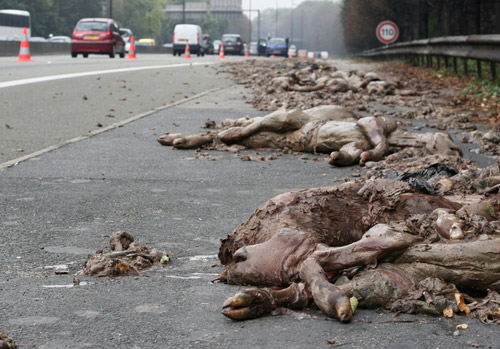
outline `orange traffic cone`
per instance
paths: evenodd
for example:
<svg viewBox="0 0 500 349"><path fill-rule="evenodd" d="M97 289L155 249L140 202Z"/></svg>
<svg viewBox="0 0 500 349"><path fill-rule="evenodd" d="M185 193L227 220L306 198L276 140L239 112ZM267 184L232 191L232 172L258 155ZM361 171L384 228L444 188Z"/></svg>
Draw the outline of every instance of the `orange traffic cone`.
<svg viewBox="0 0 500 349"><path fill-rule="evenodd" d="M135 48L135 43L134 36L131 36L130 46L129 48L129 52L127 58L128 59L136 59Z"/></svg>
<svg viewBox="0 0 500 349"><path fill-rule="evenodd" d="M184 57L185 59L189 59L191 58L189 46L189 41L187 41L186 44L185 52Z"/></svg>
<svg viewBox="0 0 500 349"><path fill-rule="evenodd" d="M250 56L249 53L249 49L248 44L245 48L245 52L244 57L249 57Z"/></svg>
<svg viewBox="0 0 500 349"><path fill-rule="evenodd" d="M28 28L24 27L23 32L23 39L21 42L20 46L20 50L18 58L16 61L23 61L27 62L32 61L31 59L29 46L29 42L27 36L27 29Z"/></svg>
<svg viewBox="0 0 500 349"><path fill-rule="evenodd" d="M224 59L224 47L223 43L220 44L219 55L219 59Z"/></svg>

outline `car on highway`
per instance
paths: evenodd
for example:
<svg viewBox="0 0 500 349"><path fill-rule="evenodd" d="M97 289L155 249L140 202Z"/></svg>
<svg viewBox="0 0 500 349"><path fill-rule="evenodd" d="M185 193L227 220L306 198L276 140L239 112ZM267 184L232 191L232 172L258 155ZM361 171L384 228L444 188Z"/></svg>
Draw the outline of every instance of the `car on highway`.
<svg viewBox="0 0 500 349"><path fill-rule="evenodd" d="M127 52L128 54L130 47L130 42L133 35L133 33L131 29L127 28L120 28L119 32L123 39L125 43L125 52Z"/></svg>
<svg viewBox="0 0 500 349"><path fill-rule="evenodd" d="M110 58L114 58L117 53L121 58L125 58L125 42L120 34L118 25L113 19L107 18L84 18L79 20L74 29L71 44L71 56L76 58L78 54L82 54L84 58L87 58L89 54L107 54Z"/></svg>
<svg viewBox="0 0 500 349"><path fill-rule="evenodd" d="M156 46L156 42L155 39L151 38L141 38L136 42L136 46Z"/></svg>
<svg viewBox="0 0 500 349"><path fill-rule="evenodd" d="M283 56L287 57L288 55L288 38L271 38L267 41L267 45L266 49L265 54L268 57L272 55L277 56Z"/></svg>
<svg viewBox="0 0 500 349"><path fill-rule="evenodd" d="M71 43L71 38L67 36L49 36L48 40L46 41L51 42L67 43Z"/></svg>
<svg viewBox="0 0 500 349"><path fill-rule="evenodd" d="M202 42L203 37L201 27L197 25L189 24L178 24L174 27L173 38L173 48L172 52L174 56L179 55L180 56L185 53L187 43L189 43L190 54L197 54L197 56L204 56L205 52Z"/></svg>
<svg viewBox="0 0 500 349"><path fill-rule="evenodd" d="M259 55L258 54L258 43L256 42L251 42L249 48L249 54L253 56Z"/></svg>
<svg viewBox="0 0 500 349"><path fill-rule="evenodd" d="M240 35L238 34L223 34L221 38L221 40L224 46L224 52L227 56L227 54L244 55L244 49L243 40L242 40Z"/></svg>

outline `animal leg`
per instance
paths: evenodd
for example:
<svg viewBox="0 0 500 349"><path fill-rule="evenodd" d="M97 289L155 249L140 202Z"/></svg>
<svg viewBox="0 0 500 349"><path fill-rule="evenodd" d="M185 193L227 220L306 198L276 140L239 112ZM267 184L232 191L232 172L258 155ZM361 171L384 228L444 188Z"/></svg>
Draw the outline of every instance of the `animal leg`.
<svg viewBox="0 0 500 349"><path fill-rule="evenodd" d="M316 260L309 258L302 264L300 271L300 278L306 282L311 291L314 302L320 309L330 316L338 319L343 322L347 322L351 321L353 314L349 298L344 291L329 282L325 272Z"/></svg>
<svg viewBox="0 0 500 349"><path fill-rule="evenodd" d="M371 265L375 266L379 260L389 257L395 258L405 251L405 250L421 238L410 234L399 232L384 224L377 224L366 232L360 240L345 246L337 247L329 247L326 245L319 245L316 251L310 257L317 261L326 272L336 272L353 267L360 266Z"/></svg>
<svg viewBox="0 0 500 349"><path fill-rule="evenodd" d="M352 142L343 146L339 151L335 151L330 154L328 161L329 165L343 166L347 166L355 164L360 161L360 156L363 151L363 149L358 148L356 142Z"/></svg>
<svg viewBox="0 0 500 349"><path fill-rule="evenodd" d="M308 306L312 297L304 283L292 283L289 287L282 289L261 288L249 289L239 292L234 296L227 299L223 305L223 315L234 320L247 320L271 314L273 310L282 307L294 309L301 309Z"/></svg>
<svg viewBox="0 0 500 349"><path fill-rule="evenodd" d="M373 149L363 152L360 157L360 164L364 165L363 164L370 160L375 161L382 160L384 156L388 153L389 149L389 144L386 137L387 131L386 124L382 118L374 117L366 117L358 120L357 125L365 135L368 139L370 143L373 147Z"/></svg>
<svg viewBox="0 0 500 349"><path fill-rule="evenodd" d="M205 144L212 142L214 138L214 134L207 134L203 135L193 135L176 138L172 143L173 147L177 149L188 149L197 148Z"/></svg>
<svg viewBox="0 0 500 349"><path fill-rule="evenodd" d="M172 146L174 141L175 140L179 138L185 137L185 135L181 133L174 133L172 134L168 133L163 134L165 135L160 136L157 140L161 145Z"/></svg>
<svg viewBox="0 0 500 349"><path fill-rule="evenodd" d="M236 143L248 137L261 131L271 131L281 133L299 129L311 120L311 116L299 110L285 111L279 110L263 117L263 118L244 127L233 127L219 133L219 137L222 142L227 144Z"/></svg>

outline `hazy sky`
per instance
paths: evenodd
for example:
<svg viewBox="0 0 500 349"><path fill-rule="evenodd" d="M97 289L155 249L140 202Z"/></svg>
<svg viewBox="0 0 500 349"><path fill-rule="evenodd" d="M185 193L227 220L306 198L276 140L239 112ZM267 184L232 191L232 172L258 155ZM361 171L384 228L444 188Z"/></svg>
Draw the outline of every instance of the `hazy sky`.
<svg viewBox="0 0 500 349"><path fill-rule="evenodd" d="M269 8L275 9L277 3L279 8L287 8L296 7L300 3L305 0L242 0L242 4L243 10L248 10L251 3L251 9L258 9L263 10Z"/></svg>

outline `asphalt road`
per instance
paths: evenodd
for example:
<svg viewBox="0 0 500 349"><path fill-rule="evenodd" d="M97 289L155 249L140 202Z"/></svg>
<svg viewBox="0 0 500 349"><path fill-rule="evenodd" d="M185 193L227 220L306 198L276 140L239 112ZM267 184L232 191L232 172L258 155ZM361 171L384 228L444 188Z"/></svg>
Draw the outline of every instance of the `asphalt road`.
<svg viewBox="0 0 500 349"><path fill-rule="evenodd" d="M200 87L200 91L213 91L165 108L135 121L32 158L0 171L0 264L0 328L20 345L41 348L302 348L469 348L476 345L498 349L500 332L497 326L486 326L474 319L459 317L448 319L358 310L351 324L341 324L314 310L235 323L221 315L222 302L242 288L208 281L223 270L216 258L219 241L241 223L265 200L286 191L341 183L354 172L361 171L358 167L332 168L324 161L312 161L313 156L284 155L273 161L248 162L231 153L209 152L215 161L196 159L193 150L176 150L158 145L155 139L165 131L199 133L206 117L219 122L224 118L263 115L250 107L241 96L248 93L239 86L232 85L210 67L202 67L198 73L213 85ZM95 278L78 275L81 285L72 287L74 274L81 270L88 254L107 247L109 234L122 230L128 231L143 244L165 250L173 260L170 265L149 270L143 277ZM66 263L70 269L70 275L57 275L48 267ZM470 327L454 335L456 324L467 323ZM327 343L331 339L337 340L335 345Z"/></svg>

